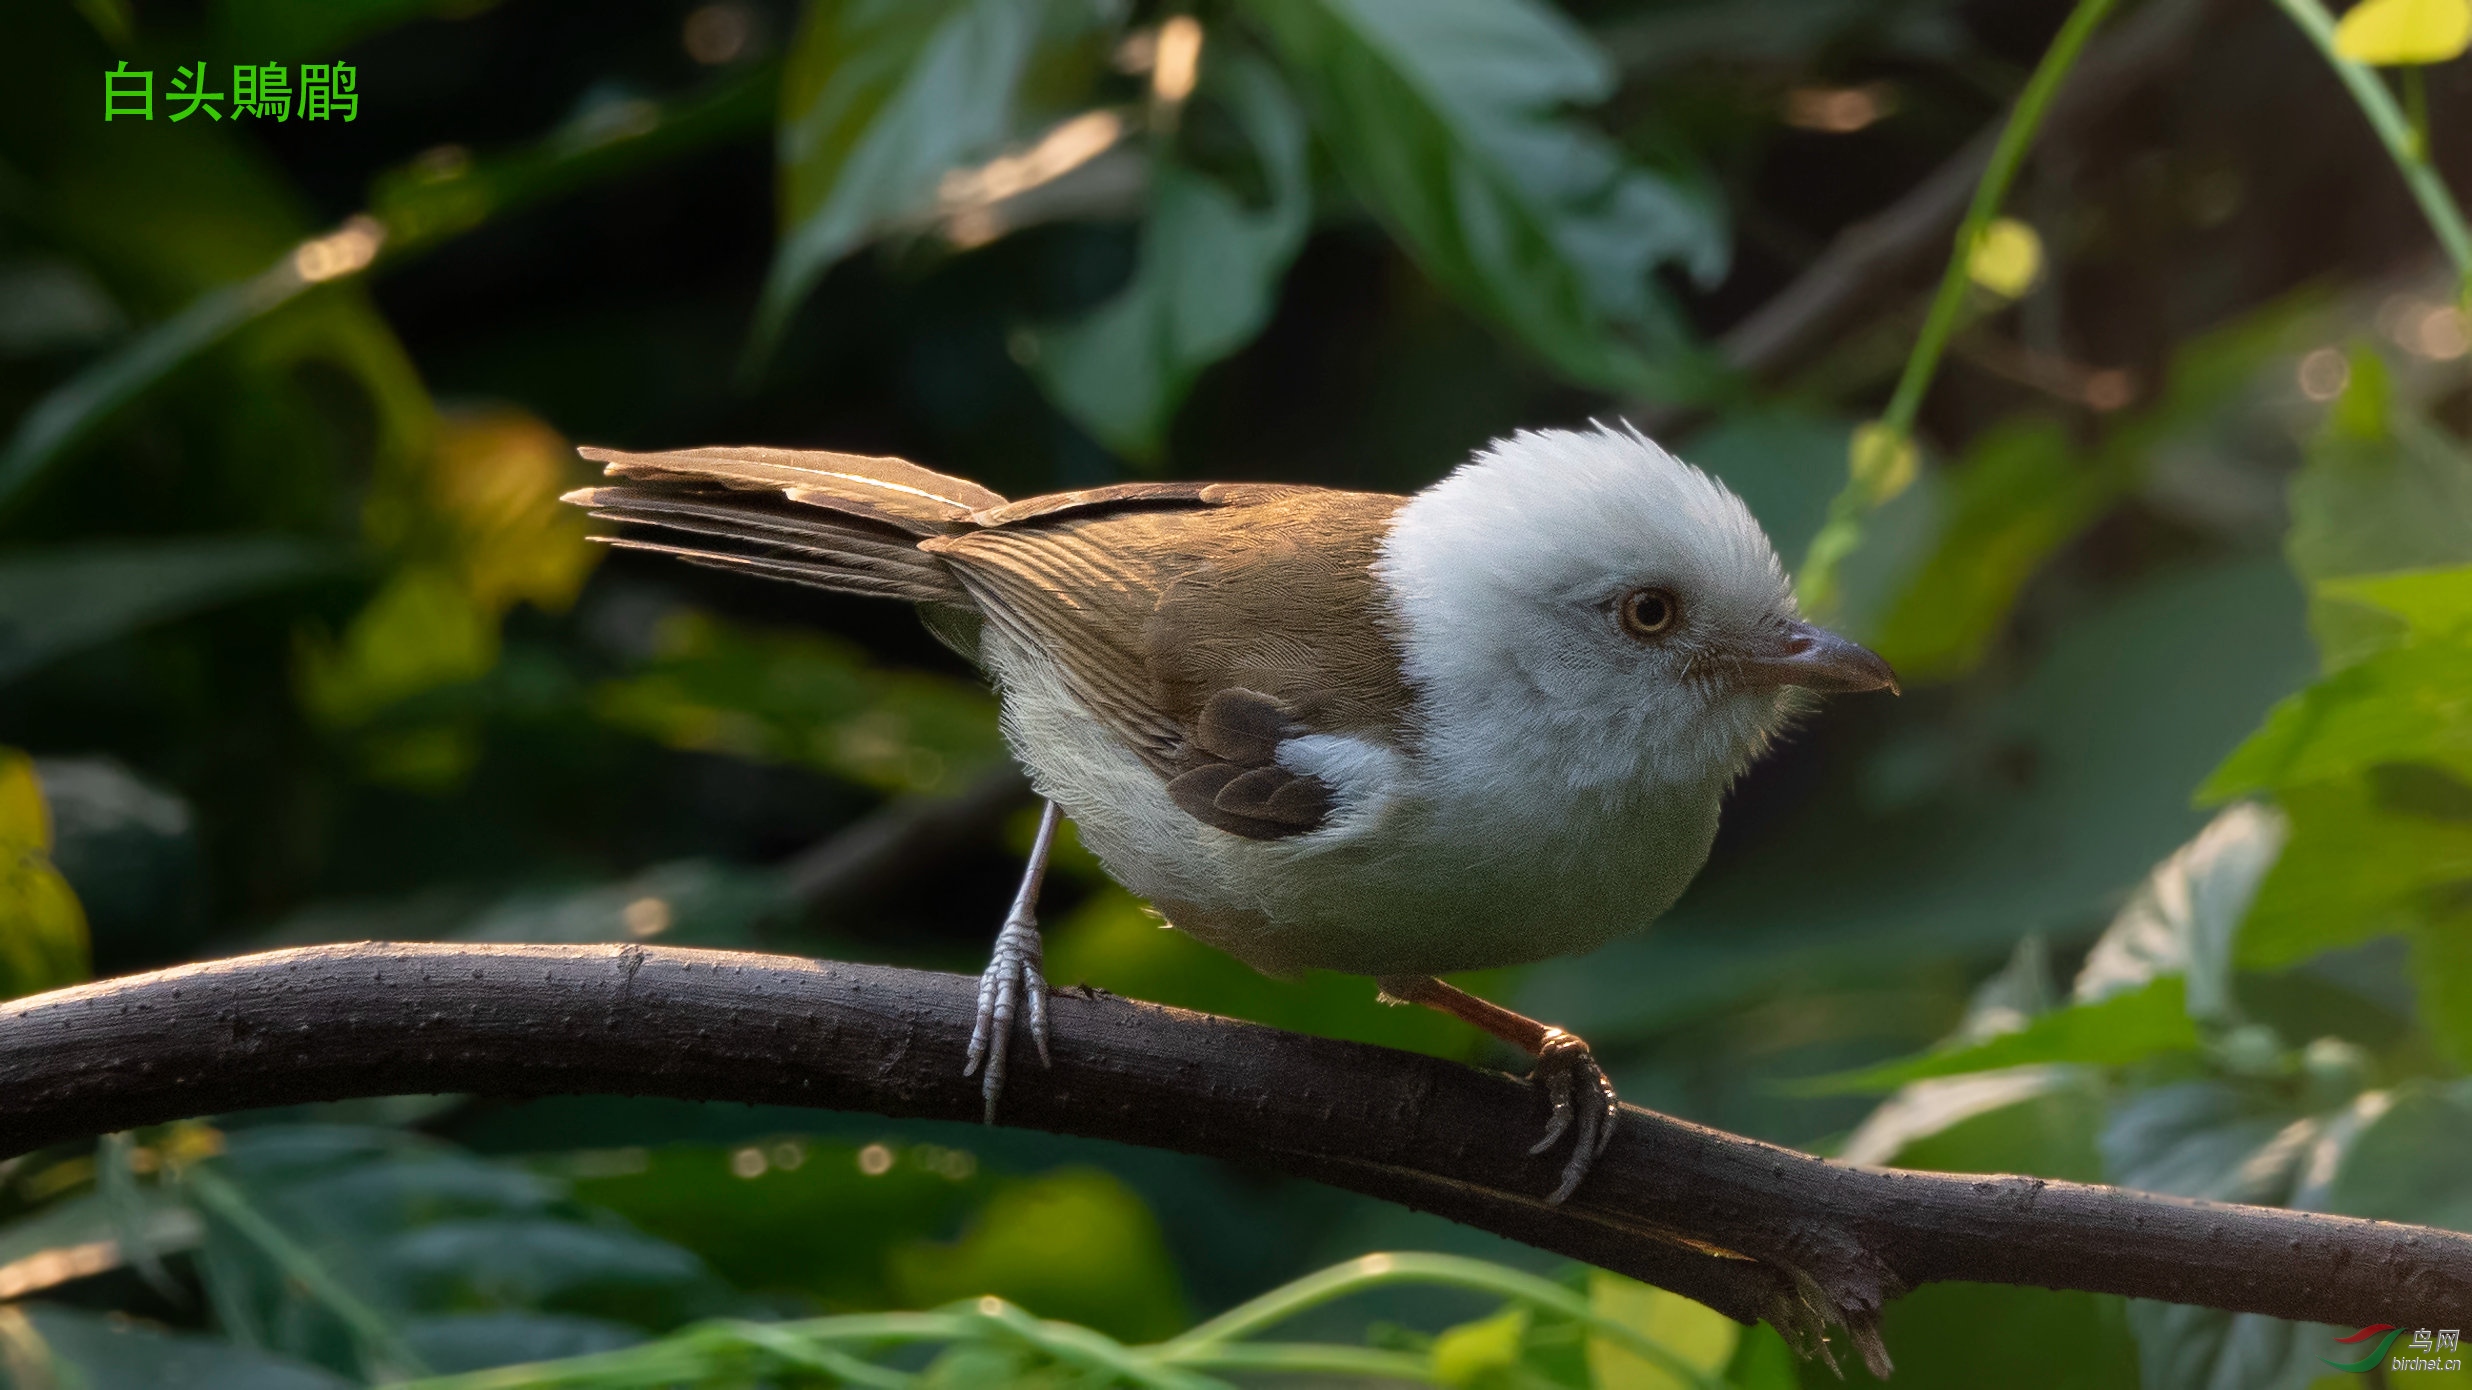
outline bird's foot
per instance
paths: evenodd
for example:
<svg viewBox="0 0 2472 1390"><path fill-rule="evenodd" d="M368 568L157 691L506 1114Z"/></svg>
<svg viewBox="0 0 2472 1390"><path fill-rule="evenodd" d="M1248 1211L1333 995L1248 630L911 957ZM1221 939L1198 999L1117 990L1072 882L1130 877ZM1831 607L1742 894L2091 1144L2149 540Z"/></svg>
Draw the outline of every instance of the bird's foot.
<svg viewBox="0 0 2472 1390"><path fill-rule="evenodd" d="M1584 1040L1559 1028L1547 1028L1529 1081L1542 1084L1552 1107L1543 1137L1529 1150L1533 1154L1546 1154L1575 1126L1572 1153L1564 1165L1561 1182L1546 1201L1557 1206L1574 1193L1611 1141L1618 1125L1619 1108L1615 1090Z"/></svg>
<svg viewBox="0 0 2472 1390"><path fill-rule="evenodd" d="M1047 1019L1048 987L1042 972L1043 954L1041 937L1033 917L1019 904L1000 930L992 956L981 976L975 1023L963 1076L979 1073L983 1062L984 1120L992 1125L1007 1073L1009 1045L1016 1016L1021 1014L1042 1066L1050 1065Z"/></svg>

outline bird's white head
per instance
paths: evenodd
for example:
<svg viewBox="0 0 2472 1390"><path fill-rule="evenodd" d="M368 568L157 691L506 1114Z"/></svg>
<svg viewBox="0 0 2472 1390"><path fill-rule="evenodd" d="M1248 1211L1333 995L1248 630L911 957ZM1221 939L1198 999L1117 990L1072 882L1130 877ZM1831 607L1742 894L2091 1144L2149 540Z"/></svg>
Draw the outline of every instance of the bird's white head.
<svg viewBox="0 0 2472 1390"><path fill-rule="evenodd" d="M1877 655L1801 620L1789 581L1758 521L1729 489L1628 427L1582 430L1525 431L1495 442L1399 511L1376 566L1400 626L1404 674L1416 691L1428 758L1472 777L1523 782L1535 796L1662 787L1722 790L1788 719L1794 689L1894 689L1894 676Z"/></svg>

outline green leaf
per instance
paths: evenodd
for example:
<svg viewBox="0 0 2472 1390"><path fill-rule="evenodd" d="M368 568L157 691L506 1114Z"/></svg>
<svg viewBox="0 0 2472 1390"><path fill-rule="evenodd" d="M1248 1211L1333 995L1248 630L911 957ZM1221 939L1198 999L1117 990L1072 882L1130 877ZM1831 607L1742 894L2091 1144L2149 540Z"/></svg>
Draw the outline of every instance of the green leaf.
<svg viewBox="0 0 2472 1390"><path fill-rule="evenodd" d="M1507 1390L1520 1368L1523 1348L1533 1314L1525 1307L1511 1307L1494 1316L1450 1327L1436 1338L1431 1352L1434 1382L1456 1390Z"/></svg>
<svg viewBox="0 0 2472 1390"><path fill-rule="evenodd" d="M2157 866L2093 948L2072 989L2080 1004L2109 1000L2176 975L2185 981L2185 1005L2192 1020L2221 1024L2233 1021L2232 974L2236 937L2266 874L2277 861L2289 834L2283 818L2267 808L2246 804L2225 810L2190 842Z"/></svg>
<svg viewBox="0 0 2472 1390"><path fill-rule="evenodd" d="M2403 619L2413 634L2422 637L2453 635L2472 628L2472 565L2403 571L2399 573L2330 580L2318 587L2325 595L2387 612Z"/></svg>
<svg viewBox="0 0 2472 1390"><path fill-rule="evenodd" d="M2411 928L2420 918L2428 891L2472 878L2472 816L2422 815L2413 808L2436 800L2443 811L2444 789L2455 785L2431 768L2416 776L2408 766L2367 777L2326 782L2284 791L2280 799L2293 824L2290 843L2264 881L2239 938L2237 963L2254 969L2287 966L2328 950Z"/></svg>
<svg viewBox="0 0 2472 1390"><path fill-rule="evenodd" d="M2198 794L2208 800L2296 787L2361 773L2381 764L2427 762L2472 778L2472 641L2411 642L2374 653L2276 706L2265 723L2208 780Z"/></svg>
<svg viewBox="0 0 2472 1390"><path fill-rule="evenodd" d="M2118 1106L2101 1140L2112 1179L2124 1185L2202 1199L2279 1205L2299 1210L2349 1212L2358 1188L2345 1179L2363 1140L2393 1108L2388 1092L2367 1092L2328 1112L2303 1113L2273 1088L2201 1080L2149 1089ZM2332 1344L2329 1330L2252 1315L2135 1300L2129 1304L2129 1320L2137 1332L2144 1383L2218 1390L2300 1390L2324 1372L2317 1353Z"/></svg>
<svg viewBox="0 0 2472 1390"><path fill-rule="evenodd" d="M2186 1006L2185 982L2176 975L2159 978L2136 990L2044 1014L2017 1031L1949 1051L1937 1052L1797 1084L1797 1094L1818 1095L1887 1091L1920 1080L2037 1064L2070 1063L2107 1066L2123 1065L2165 1052L2195 1050L2200 1040Z"/></svg>
<svg viewBox="0 0 2472 1390"><path fill-rule="evenodd" d="M1666 1348L1684 1363L1710 1376L1722 1371L1734 1357L1744 1329L1730 1318L1686 1297L1601 1270L1588 1271L1588 1292L1591 1309L1602 1317L1628 1325L1644 1337ZM1594 1390L1692 1390L1692 1386L1669 1369L1606 1337L1590 1337L1587 1346L1587 1365Z"/></svg>
<svg viewBox="0 0 2472 1390"><path fill-rule="evenodd" d="M1056 984L1087 983L1130 997L1252 1020L1285 1029L1463 1059L1473 1057L1486 1042L1481 1034L1430 1010L1382 1007L1363 977L1316 971L1297 982L1273 980L1180 932L1168 930L1154 912L1112 885L1095 895L1048 931L1047 973ZM1451 977L1480 994L1498 974Z"/></svg>
<svg viewBox="0 0 2472 1390"><path fill-rule="evenodd" d="M775 339L791 312L833 263L893 225L927 211L946 172L992 152L1013 134L1015 100L1047 10L1044 0L819 0L808 6L784 72L778 138L782 233L758 312L758 343Z"/></svg>
<svg viewBox="0 0 2472 1390"><path fill-rule="evenodd" d="M2428 1224L2461 1231L2472 1231L2472 1167L2462 1160L2472 1149L2472 1083L2459 1079L2450 1082L2410 1081L2387 1091L2367 1126L2351 1144L2329 1188L2329 1209L2380 1220Z"/></svg>
<svg viewBox="0 0 2472 1390"><path fill-rule="evenodd" d="M999 1184L968 1150L888 1141L865 1144L782 1136L739 1145L677 1144L576 1154L566 1162L578 1198L619 1213L642 1230L693 1251L731 1284L751 1292L798 1295L840 1308L882 1308L902 1301L892 1281L891 1252L916 1240L919 1232L950 1229L995 1192ZM830 1241L784 1241L783 1230L831 1231Z"/></svg>
<svg viewBox="0 0 2472 1390"><path fill-rule="evenodd" d="M36 1304L27 1309L27 1317L58 1368L97 1390L147 1386L179 1386L186 1390L351 1390L360 1384L289 1357L196 1334L169 1332L121 1314Z"/></svg>
<svg viewBox="0 0 2472 1390"><path fill-rule="evenodd" d="M20 553L0 562L0 680L18 676L57 658L140 629L315 574L332 563L311 545L287 536L247 536L143 543L117 543Z"/></svg>
<svg viewBox="0 0 2472 1390"><path fill-rule="evenodd" d="M2410 967L2419 1018L2442 1054L2460 1068L2472 1069L2472 905L2457 888L2456 900L2431 910L2412 930Z"/></svg>
<svg viewBox="0 0 2472 1390"><path fill-rule="evenodd" d="M1198 97L1223 101L1244 130L1260 162L1269 196L1267 207L1251 211L1227 185L1167 152L1156 160L1134 279L1125 290L1078 322L1035 334L1035 373L1052 399L1099 440L1126 457L1149 461L1158 455L1167 423L1202 369L1250 341L1268 319L1280 280L1302 240L1311 208L1303 121L1273 68L1242 51L1206 65Z"/></svg>
<svg viewBox="0 0 2472 1390"><path fill-rule="evenodd" d="M1976 667L2005 622L2020 589L2049 555L2098 516L2135 476L2119 457L2082 457L2056 423L2034 419L1996 428L1979 437L1948 481L1948 515L1937 546L1873 634L1873 644L1907 679L1925 681L1950 678Z"/></svg>
<svg viewBox="0 0 2472 1390"><path fill-rule="evenodd" d="M601 685L591 696L591 709L602 721L681 747L757 760L810 766L884 791L929 794L957 789L1004 757L993 700L981 687L946 677L875 667L855 645L811 632L742 628L694 611L681 611L663 620L656 635L656 656L639 674Z"/></svg>
<svg viewBox="0 0 2472 1390"><path fill-rule="evenodd" d="M1316 117L1317 130L1350 185L1425 271L1471 309L1508 328L1565 374L1590 385L1636 392L1675 388L1690 375L1677 361L1684 330L1649 278L1658 264L1680 264L1705 284L1724 274L1728 242L1714 201L1702 188L1626 163L1609 140L1557 111L1563 104L1601 102L1616 84L1611 64L1582 31L1536 0L1256 0L1251 8L1269 30Z"/></svg>
<svg viewBox="0 0 2472 1390"><path fill-rule="evenodd" d="M2328 670L2351 664L2396 639L2403 620L2352 602L2322 586L2326 580L2472 562L2472 455L2461 442L2395 400L2383 366L2375 354L2364 350L2352 355L2350 384L2289 490L2293 522L2286 549L2292 566L2313 588L2311 623Z"/></svg>
<svg viewBox="0 0 2472 1390"><path fill-rule="evenodd" d="M2005 1390L2118 1390L2139 1385L2138 1350L2122 1300L2108 1295L1968 1283L1934 1283L1891 1302L1882 1315L1882 1335L1895 1357L1895 1374L1885 1382L1872 1378L1858 1359L1840 1355L1843 1379L1806 1376L1803 1385L1885 1386L1889 1390L1976 1390L1993 1383ZM2149 1386L2180 1383L2147 1381Z"/></svg>
<svg viewBox="0 0 2472 1390"><path fill-rule="evenodd" d="M1043 1316L1077 1322L1127 1341L1161 1340L1182 1328L1187 1320L1181 1284L1154 1217L1140 1198L1113 1176L1092 1168L1067 1168L999 1191L951 1244L917 1242L890 1251L891 1280L906 1306L926 1307L993 1293Z"/></svg>
<svg viewBox="0 0 2472 1390"><path fill-rule="evenodd" d="M81 982L91 974L89 935L84 912L73 890L51 861L52 821L33 762L16 750L0 749L0 997L16 997Z"/></svg>

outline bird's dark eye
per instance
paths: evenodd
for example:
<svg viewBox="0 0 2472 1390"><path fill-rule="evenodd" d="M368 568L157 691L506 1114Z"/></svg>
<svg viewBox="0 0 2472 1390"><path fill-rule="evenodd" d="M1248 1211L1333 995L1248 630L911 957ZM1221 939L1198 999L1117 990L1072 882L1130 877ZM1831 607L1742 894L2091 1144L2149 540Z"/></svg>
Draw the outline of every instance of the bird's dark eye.
<svg viewBox="0 0 2472 1390"><path fill-rule="evenodd" d="M1619 613L1624 630L1636 638L1659 638L1669 633L1678 625L1681 616L1679 601L1671 591L1661 588L1649 587L1630 591L1620 600Z"/></svg>

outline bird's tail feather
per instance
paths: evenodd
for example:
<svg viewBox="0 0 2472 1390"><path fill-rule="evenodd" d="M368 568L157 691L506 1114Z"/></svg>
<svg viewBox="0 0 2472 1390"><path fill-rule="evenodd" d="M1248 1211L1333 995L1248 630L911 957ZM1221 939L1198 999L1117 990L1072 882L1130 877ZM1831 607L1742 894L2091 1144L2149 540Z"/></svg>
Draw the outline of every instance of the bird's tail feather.
<svg viewBox="0 0 2472 1390"><path fill-rule="evenodd" d="M919 539L969 529L971 513L1004 504L1000 494L896 459L764 448L703 449L637 455L586 447L582 456L603 462L617 484L577 490L564 499L590 508L600 518L668 533L660 540L626 535L599 538L617 547L661 552L695 564L739 571L840 592L971 610L976 606L939 559L917 548Z"/></svg>

